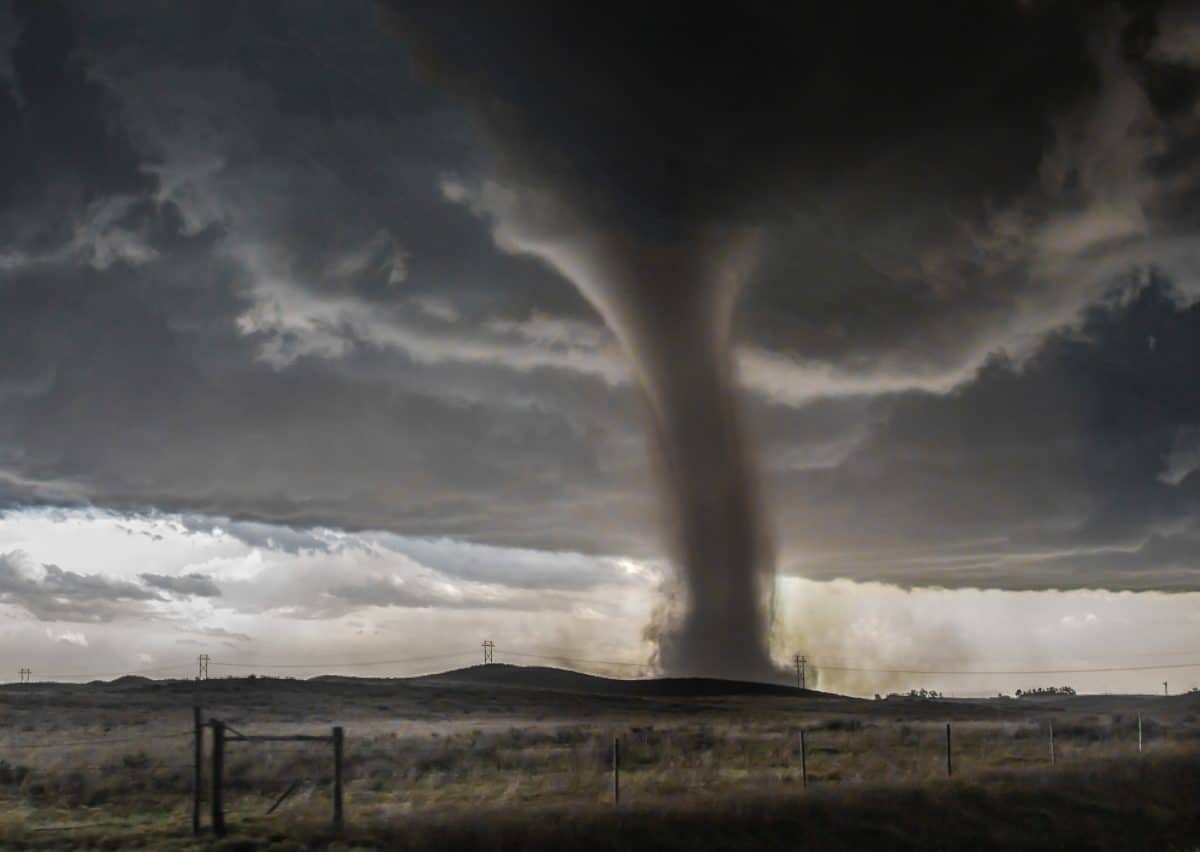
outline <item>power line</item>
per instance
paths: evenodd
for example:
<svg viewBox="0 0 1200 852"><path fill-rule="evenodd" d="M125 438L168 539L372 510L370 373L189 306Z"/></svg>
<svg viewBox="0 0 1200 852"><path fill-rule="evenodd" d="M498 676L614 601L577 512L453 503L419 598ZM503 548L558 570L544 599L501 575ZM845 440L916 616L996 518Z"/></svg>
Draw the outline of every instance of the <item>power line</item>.
<svg viewBox="0 0 1200 852"><path fill-rule="evenodd" d="M1155 665L1090 667L1080 668L1048 669L971 670L924 669L857 667L822 663L806 658L807 665L830 671L856 672L880 674L937 675L971 676L1036 675L1097 673L1110 673L1172 669L1200 668L1200 662L1186 663L1171 663ZM529 654L506 651L507 655L512 657L554 660L570 663L585 663L639 667L646 667L646 663L575 658L564 655Z"/></svg>
<svg viewBox="0 0 1200 852"><path fill-rule="evenodd" d="M243 663L228 661L210 660L210 664L214 666L244 668L294 668L298 669L362 667L389 665L395 665L441 659L448 659L466 656L474 656L478 651L471 651L387 660L324 662L319 662L306 664L265 662Z"/></svg>
<svg viewBox="0 0 1200 852"><path fill-rule="evenodd" d="M885 674L938 675L960 675L964 676L975 675L991 676L1010 675L1038 675L1100 673L1110 673L1172 669L1200 668L1200 662L1174 664L1057 669L1023 670L930 670L869 668L831 665L810 661L812 666L829 671L855 672Z"/></svg>
<svg viewBox="0 0 1200 852"><path fill-rule="evenodd" d="M206 659L201 665L201 672L208 667L206 665L241 668L318 668L363 667L382 665L392 665L440 659L447 659L472 655L477 652L471 651L387 660L318 662L307 664L262 662L244 663ZM181 672L197 664L181 662L176 664L133 670L80 672L72 673L47 673L39 676L42 680L89 678L119 677L168 672ZM21 677L28 677L28 670L24 670ZM201 658L209 656L201 654Z"/></svg>
<svg viewBox="0 0 1200 852"><path fill-rule="evenodd" d="M133 676L183 670L192 664L189 663L179 664L133 670L98 672L68 673L52 673L40 674L39 678L43 680L60 679L89 678Z"/></svg>
<svg viewBox="0 0 1200 852"><path fill-rule="evenodd" d="M521 658L540 659L563 662L633 667L644 668L649 664L637 662L573 658L562 655L552 655L520 653L505 651L506 656Z"/></svg>
<svg viewBox="0 0 1200 852"><path fill-rule="evenodd" d="M808 658L803 662L819 670L887 675L942 676L1019 676L1083 674L1194 669L1200 668L1200 662L1036 669L941 669L852 666L835 663L824 663ZM307 663L273 662L245 662L210 660L209 665L228 668L251 669L326 669L385 666L461 658L478 654L478 650L454 652L392 659L327 661ZM573 657L569 653L524 653L505 650L504 654L511 658L548 661L580 665L612 666L645 669L651 664L644 662ZM189 664L179 663L130 671L87 672L66 674L53 673L41 675L44 680L113 677L183 671Z"/></svg>

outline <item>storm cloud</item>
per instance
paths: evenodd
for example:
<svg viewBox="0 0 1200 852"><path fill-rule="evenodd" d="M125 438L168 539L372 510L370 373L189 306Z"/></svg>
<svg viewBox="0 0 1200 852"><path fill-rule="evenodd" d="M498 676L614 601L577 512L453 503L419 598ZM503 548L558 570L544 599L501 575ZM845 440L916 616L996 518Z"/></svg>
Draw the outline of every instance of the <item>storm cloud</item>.
<svg viewBox="0 0 1200 852"><path fill-rule="evenodd" d="M593 224L629 213L628 228L665 239L713 220L760 229L728 341L742 428L753 437L783 573L914 585L1196 590L1197 413L1197 58L1183 5L1080 12L1084 4L988 4L976 17L917 3L915 28L872 6L804 18L747 3L740 13L771 50L730 43L725 65L691 54L686 32L673 37L688 63L610 67L602 39L620 33L621 18L586 5L577 25L548 10L557 32L596 31L570 52L582 71L601 69L594 91L573 78L530 92L549 35L493 8L463 31L479 63L449 85L426 49L461 12L444 3L427 18L382 26L374 3L237 3L173 6L134 1L108 4L12 3L0 17L0 367L0 500L6 508L90 505L138 515L166 512L297 553L322 550L313 528L410 537L408 555L456 582L553 594L609 584L620 558L659 559L664 551L636 373L601 316L558 268L505 243L513 224L569 226L536 205L549 183ZM101 589L87 564L62 564L58 578L21 561L6 562L6 599L40 617L105 619L166 594L128 579ZM291 595L249 594L246 610L294 607L315 613L353 610L374 580L327 578ZM488 58L516 63L492 115L475 114L447 91L480 86ZM568 93L597 110L595 120L535 134L534 116ZM648 156L620 144L629 128L657 108L678 110ZM721 70L747 57L771 85L743 100ZM613 75L661 80L643 94L606 101ZM496 122L512 140L501 157L479 128ZM718 168L735 149L754 152L744 170ZM429 543L443 538L480 549L448 556ZM676 94L710 85L712 99L688 106ZM776 113L786 113L769 140L751 133ZM377 569L399 607L408 593ZM591 155L564 160L547 145Z"/></svg>
<svg viewBox="0 0 1200 852"><path fill-rule="evenodd" d="M665 537L678 569L680 613L655 632L668 671L712 674L767 671L767 615L774 556L753 450L745 440L732 378L730 330L737 300L772 228L786 226L788 211L839 202L862 174L871 175L870 208L900 216L923 225L907 199L934 190L942 219L957 220L960 249L934 218L923 257L908 257L937 288L988 274L1008 305L1030 300L1050 262L1060 275L1080 254L1145 231L1144 197L1132 176L1148 149L1132 136L1154 108L1135 97L1116 98L1119 108L1078 106L1092 97L1139 90L1126 67L1143 63L1151 42L1136 37L1146 19L1089 13L1082 4L1024 5L985 2L960 11L929 3L785 7L767 4L526 4L519 14L448 2L435 6L392 2L387 17L412 49L431 81L457 96L476 117L496 156L474 185L454 183L446 194L490 221L498 248L539 259L571 281L605 319L628 353L647 399L668 522ZM1131 131L1115 167L1088 159L1111 131ZM1036 177L1047 195L1077 196L1051 209L1025 199ZM798 250L795 289L822 292ZM1130 196L1097 216L1094 193L1113 188ZM1039 298L1039 315L1061 316L1062 302ZM880 264L883 282L903 273L894 258ZM1076 129L1070 113L1082 108L1087 116ZM1035 228L1050 247L1039 250ZM1066 288L1087 291L1088 280Z"/></svg>
<svg viewBox="0 0 1200 852"><path fill-rule="evenodd" d="M810 549L794 568L808 577L869 576L911 585L986 586L996 574L1021 575L1029 588L1107 587L1129 589L1191 589L1198 564L1194 547L1200 483L1192 440L1200 412L1200 308L1161 279L1130 283L1087 310L1078 325L1053 333L1021 362L1002 354L992 357L971 380L947 395L905 394L877 408L878 424L835 468L797 471L776 481L788 494L780 502L795 508L784 517L796 547ZM828 551L811 548L819 537Z"/></svg>

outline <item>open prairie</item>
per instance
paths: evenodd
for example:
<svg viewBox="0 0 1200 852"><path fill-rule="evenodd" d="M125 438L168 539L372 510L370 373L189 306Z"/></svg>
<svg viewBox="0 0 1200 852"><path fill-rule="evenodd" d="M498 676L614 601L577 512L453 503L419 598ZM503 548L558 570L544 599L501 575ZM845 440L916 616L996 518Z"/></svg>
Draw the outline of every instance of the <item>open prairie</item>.
<svg viewBox="0 0 1200 852"><path fill-rule="evenodd" d="M861 700L783 687L700 680L615 681L553 669L491 665L414 679L216 679L198 682L127 678L108 683L11 685L0 689L0 842L7 848L469 849L584 848L996 848L1195 848L1200 836L1194 796L1200 789L1200 695ZM212 729L206 725L201 837L192 838L193 726L195 706L226 725L221 787L228 835L216 839L211 833ZM330 740L240 740L239 736L329 736L334 725L344 728L344 829L332 828L334 763ZM619 802L613 803L613 739L620 740Z"/></svg>

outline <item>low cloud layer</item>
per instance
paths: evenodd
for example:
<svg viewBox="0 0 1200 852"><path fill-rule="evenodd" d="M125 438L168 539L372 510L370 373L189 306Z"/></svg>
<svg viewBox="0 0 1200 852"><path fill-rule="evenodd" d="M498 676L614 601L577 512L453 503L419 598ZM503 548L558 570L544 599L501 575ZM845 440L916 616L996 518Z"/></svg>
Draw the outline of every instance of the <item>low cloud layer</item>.
<svg viewBox="0 0 1200 852"><path fill-rule="evenodd" d="M445 539L419 539L378 532L353 534L329 529L294 530L285 527L200 516L148 516L77 510L28 510L0 515L0 547L16 547L2 556L0 602L21 608L41 620L93 622L142 617L193 625L201 634L230 639L247 638L205 620L214 613L309 620L335 619L367 609L404 610L423 609L533 612L599 606L593 599L604 590L654 587L659 569L652 564L569 552L530 551L476 545ZM86 573L63 569L49 560L72 564L90 559L96 568Z"/></svg>
<svg viewBox="0 0 1200 852"><path fill-rule="evenodd" d="M0 548L26 554L8 557L21 579L15 583L7 572L0 624L0 672L31 666L35 676L79 680L139 671L155 677L193 677L198 654L209 653L211 676L254 673L299 676L325 673L406 675L476 663L485 637L497 642L497 661L542 662L625 676L652 670L640 628L659 599L662 564L599 560L589 568L585 556L541 553L543 570L583 571L598 579L591 587L546 592L493 583L480 585L455 578L453 567L478 555L453 543L313 530L301 548L285 529L258 524L253 545L234 534L239 524L220 518L31 509L0 515ZM864 694L921 687L980 696L1068 681L1083 690L1156 692L1167 677L1175 691L1195 684L1187 670L1139 671L1138 666L1187 662L1197 618L1196 594L905 589L888 584L782 578L777 581L772 650L782 664L798 651L810 659L809 674L821 688ZM153 591L137 578L150 573L179 578L202 573L221 585L221 597L134 597ZM1136 670L1065 676L968 676L938 671L1075 669L1129 665ZM398 551L406 544L437 555L444 571L413 563ZM75 603L45 611L39 619L19 602L52 596ZM42 564L64 566L52 581Z"/></svg>
<svg viewBox="0 0 1200 852"><path fill-rule="evenodd" d="M29 566L27 557L19 552L0 554L0 603L17 606L42 621L105 621L140 610L142 602L158 600L159 596L152 590L98 573L85 574L63 569L53 564Z"/></svg>
<svg viewBox="0 0 1200 852"><path fill-rule="evenodd" d="M210 653L214 674L249 670L317 673L330 670L403 675L429 670L428 657L446 666L474 662L479 641L491 634L511 652L586 657L598 647L612 660L640 663L650 656L639 635L660 580L661 565L564 553L527 553L435 540L412 540L385 533L359 535L320 529L307 531L304 542L289 529L257 523L244 539L245 525L229 519L171 515L142 516L99 511L30 509L0 514L0 548L11 548L0 561L0 610L4 610L0 662L12 670L32 665L40 675L138 672L186 677L195 671L195 654ZM519 573L470 579L483 553L488 564L538 564L542 580L535 588ZM71 565L90 564L88 572L57 568L49 560ZM374 660L393 661L385 668L362 667ZM605 671L633 671L616 665Z"/></svg>

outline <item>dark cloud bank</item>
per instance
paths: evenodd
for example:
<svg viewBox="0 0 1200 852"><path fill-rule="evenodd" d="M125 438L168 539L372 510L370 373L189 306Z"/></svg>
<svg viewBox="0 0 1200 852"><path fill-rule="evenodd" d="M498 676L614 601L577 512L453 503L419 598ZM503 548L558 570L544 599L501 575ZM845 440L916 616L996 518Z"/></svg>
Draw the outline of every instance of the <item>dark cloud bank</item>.
<svg viewBox="0 0 1200 852"><path fill-rule="evenodd" d="M516 189L503 206L478 193L475 204L492 218L498 245L543 259L580 287L622 341L649 402L682 597L682 613L658 635L663 662L669 670L723 673L768 670L766 611L774 560L751 447L746 445L732 387L730 332L735 302L767 228L779 224L789 207L817 203L823 194L882 159L893 158L944 185L944 204L1010 203L1042 161L1053 124L1074 101L1103 87L1087 45L1110 21L1071 4L980 3L958 9L924 3L784 7L774 4L523 4L519 11L448 2L434 6L393 2L390 17L434 82L455 94L472 110L497 152L496 168Z"/></svg>
<svg viewBox="0 0 1200 852"><path fill-rule="evenodd" d="M782 12L776 4L721 6L529 4L390 4L382 26L372 3L17 4L0 17L9 62L0 82L0 494L5 505L83 501L125 510L161 509L563 550L656 556L661 519L702 600L726 602L679 628L697 642L705 619L739 618L755 606L775 562L789 573L953 586L1197 589L1198 347L1196 229L1196 71L1186 6L1139 4L853 4ZM665 510L656 509L640 427L650 409L655 465L667 471ZM774 355L735 392L730 345ZM754 656L764 637L751 626L732 657ZM635 356L627 380L618 347Z"/></svg>

